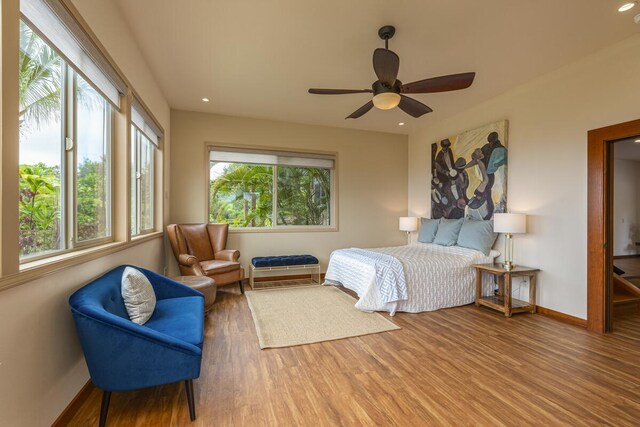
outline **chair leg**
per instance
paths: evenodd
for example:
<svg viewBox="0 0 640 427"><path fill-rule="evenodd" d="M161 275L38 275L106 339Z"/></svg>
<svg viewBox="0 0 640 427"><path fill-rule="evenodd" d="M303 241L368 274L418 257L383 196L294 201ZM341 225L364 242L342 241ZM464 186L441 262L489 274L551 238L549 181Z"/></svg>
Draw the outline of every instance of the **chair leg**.
<svg viewBox="0 0 640 427"><path fill-rule="evenodd" d="M244 284L243 280L239 280L239 287L240 285L241 294L244 294L245 290L244 292Z"/></svg>
<svg viewBox="0 0 640 427"><path fill-rule="evenodd" d="M100 413L99 424L100 427L105 427L107 418L108 410L110 401L111 393L113 392L104 390L102 400Z"/></svg>
<svg viewBox="0 0 640 427"><path fill-rule="evenodd" d="M194 380L190 379L189 380L185 380L185 384L186 388L188 402L190 417L191 421L194 421L196 419L194 399L193 385L193 381Z"/></svg>

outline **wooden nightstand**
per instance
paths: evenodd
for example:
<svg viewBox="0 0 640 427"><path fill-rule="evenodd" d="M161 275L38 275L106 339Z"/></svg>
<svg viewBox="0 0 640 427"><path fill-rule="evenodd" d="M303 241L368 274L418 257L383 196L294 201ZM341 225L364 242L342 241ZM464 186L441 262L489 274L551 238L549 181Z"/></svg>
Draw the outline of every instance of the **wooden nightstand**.
<svg viewBox="0 0 640 427"><path fill-rule="evenodd" d="M515 267L509 271L504 270L503 264L499 263L492 264L482 264L474 265L476 272L476 298L475 302L476 306L486 306L504 313L506 317L510 317L514 313L526 312L535 313L536 309L536 281L538 269L520 266ZM529 301L527 302L512 298L512 279L515 277L529 277ZM482 275L483 271L497 277L499 290L498 295L482 297Z"/></svg>

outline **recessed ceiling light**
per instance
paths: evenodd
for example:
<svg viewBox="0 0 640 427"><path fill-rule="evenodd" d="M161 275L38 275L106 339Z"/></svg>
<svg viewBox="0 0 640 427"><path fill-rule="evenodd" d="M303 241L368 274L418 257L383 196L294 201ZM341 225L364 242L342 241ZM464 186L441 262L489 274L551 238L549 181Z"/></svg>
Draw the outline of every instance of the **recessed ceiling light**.
<svg viewBox="0 0 640 427"><path fill-rule="evenodd" d="M399 126L403 126L406 124L403 122L399 122L398 124Z"/></svg>
<svg viewBox="0 0 640 427"><path fill-rule="evenodd" d="M207 97L201 99L203 100L201 101L205 102L209 102L210 101L209 98L205 98Z"/></svg>
<svg viewBox="0 0 640 427"><path fill-rule="evenodd" d="M629 10L630 10L636 6L637 2L628 2L619 7L618 11L621 12L625 12Z"/></svg>

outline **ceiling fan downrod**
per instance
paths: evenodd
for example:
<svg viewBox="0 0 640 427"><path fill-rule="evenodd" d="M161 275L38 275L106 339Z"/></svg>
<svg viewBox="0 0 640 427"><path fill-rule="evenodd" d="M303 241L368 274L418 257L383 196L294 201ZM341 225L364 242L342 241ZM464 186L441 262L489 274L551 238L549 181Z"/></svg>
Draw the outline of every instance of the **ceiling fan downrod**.
<svg viewBox="0 0 640 427"><path fill-rule="evenodd" d="M394 27L390 25L386 25L386 26L381 27L378 32L379 37L385 41L385 49L389 50L388 49L388 40L392 38L394 36L395 32L395 27Z"/></svg>

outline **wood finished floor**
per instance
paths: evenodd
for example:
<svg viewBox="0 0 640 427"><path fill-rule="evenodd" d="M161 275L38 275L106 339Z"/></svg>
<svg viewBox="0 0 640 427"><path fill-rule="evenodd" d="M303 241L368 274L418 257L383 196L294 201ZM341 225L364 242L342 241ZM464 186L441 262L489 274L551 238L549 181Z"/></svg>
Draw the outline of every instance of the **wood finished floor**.
<svg viewBox="0 0 640 427"><path fill-rule="evenodd" d="M638 425L640 421L640 317L617 318L615 335L603 336L538 315L522 314L508 319L487 309L470 306L419 314L398 313L393 319L403 330L290 348L260 350L246 299L232 288L219 290L214 311L207 317L202 372L195 384L197 420L190 424L183 384L173 384L132 392L113 393L107 426L333 426L382 425L386 426L535 425ZM95 389L71 421L74 426L97 425L101 393Z"/></svg>

